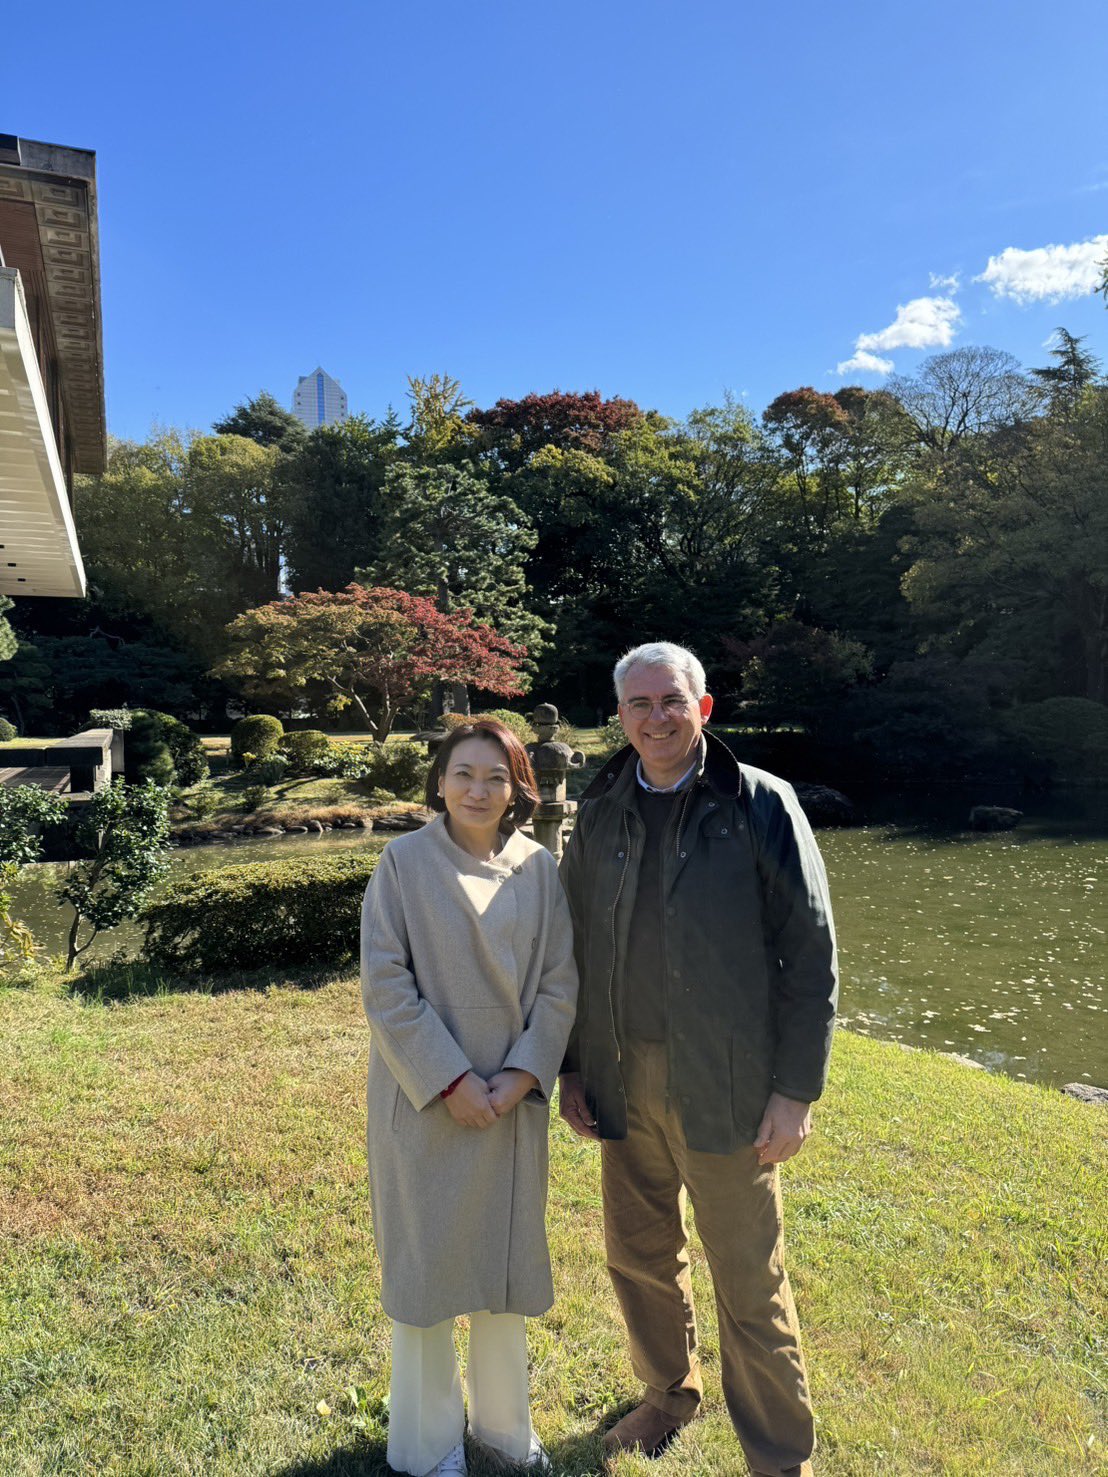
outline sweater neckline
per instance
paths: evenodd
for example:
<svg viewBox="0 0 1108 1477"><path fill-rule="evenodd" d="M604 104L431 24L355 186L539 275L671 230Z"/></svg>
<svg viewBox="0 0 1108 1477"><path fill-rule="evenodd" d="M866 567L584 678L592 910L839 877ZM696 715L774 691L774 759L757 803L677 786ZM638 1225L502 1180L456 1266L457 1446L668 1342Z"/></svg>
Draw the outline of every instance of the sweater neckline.
<svg viewBox="0 0 1108 1477"><path fill-rule="evenodd" d="M521 834L516 830L504 837L501 848L494 858L484 861L476 858L453 840L446 825L446 812L439 812L427 828L438 833L440 845L460 868L478 875L503 875L521 870L524 849L521 845Z"/></svg>

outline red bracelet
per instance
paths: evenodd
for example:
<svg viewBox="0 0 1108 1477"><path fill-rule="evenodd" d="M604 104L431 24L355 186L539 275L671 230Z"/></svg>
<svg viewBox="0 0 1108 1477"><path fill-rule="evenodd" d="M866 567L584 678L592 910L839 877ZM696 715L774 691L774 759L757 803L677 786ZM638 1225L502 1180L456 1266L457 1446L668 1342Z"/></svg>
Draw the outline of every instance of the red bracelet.
<svg viewBox="0 0 1108 1477"><path fill-rule="evenodd" d="M468 1074L468 1069L461 1074L444 1089L440 1093L440 1097L444 1099L450 1096Z"/></svg>

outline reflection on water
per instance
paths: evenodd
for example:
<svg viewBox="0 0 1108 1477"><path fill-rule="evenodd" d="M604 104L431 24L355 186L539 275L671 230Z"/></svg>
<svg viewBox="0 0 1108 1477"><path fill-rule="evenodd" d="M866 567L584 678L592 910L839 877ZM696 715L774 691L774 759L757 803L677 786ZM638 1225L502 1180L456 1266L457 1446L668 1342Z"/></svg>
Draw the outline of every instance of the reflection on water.
<svg viewBox="0 0 1108 1477"><path fill-rule="evenodd" d="M1108 994L1105 989L1108 918L1103 905L1108 849L1101 839L1061 834L1049 826L993 835L937 836L888 826L820 834L831 882L840 942L843 1021L862 1033L969 1056L988 1067L1038 1081L1088 1080L1108 1086Z"/></svg>
<svg viewBox="0 0 1108 1477"><path fill-rule="evenodd" d="M993 1069L1038 1081L1088 1080L1108 1087L1108 993L1105 988L1108 920L1103 900L1108 860L1103 796L1098 797L1099 813L1080 795L1055 803L1010 833L980 836L960 829L969 808L961 798L943 795L928 820L906 819L889 808L887 823L818 834L832 884L840 948L843 1019L854 1029L874 1036L966 1055ZM171 865L177 875L235 863L363 849L374 841L359 831L246 842L174 852ZM15 910L52 954L63 946L65 919L51 898L58 868L42 866L19 884ZM96 941L90 957L137 949L141 930L131 924Z"/></svg>

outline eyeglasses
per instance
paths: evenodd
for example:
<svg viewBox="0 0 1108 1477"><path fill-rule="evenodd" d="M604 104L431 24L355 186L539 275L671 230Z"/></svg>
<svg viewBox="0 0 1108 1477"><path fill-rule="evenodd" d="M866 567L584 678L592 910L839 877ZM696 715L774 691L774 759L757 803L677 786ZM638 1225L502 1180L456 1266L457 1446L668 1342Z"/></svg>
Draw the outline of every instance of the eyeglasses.
<svg viewBox="0 0 1108 1477"><path fill-rule="evenodd" d="M691 704L689 699L677 694L669 694L660 702L665 715L676 717L684 715L689 709ZM638 697L626 701L623 705L631 715L637 718L649 717L656 704L650 699Z"/></svg>

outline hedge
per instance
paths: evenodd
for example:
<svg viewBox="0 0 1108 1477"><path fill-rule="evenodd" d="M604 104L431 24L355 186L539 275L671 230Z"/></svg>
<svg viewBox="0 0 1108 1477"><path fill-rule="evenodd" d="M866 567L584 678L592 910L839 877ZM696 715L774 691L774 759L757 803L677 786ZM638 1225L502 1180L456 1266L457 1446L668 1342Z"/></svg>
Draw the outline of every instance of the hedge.
<svg viewBox="0 0 1108 1477"><path fill-rule="evenodd" d="M283 723L272 715L260 714L245 717L233 725L230 736L232 760L239 769L246 764L246 755L250 754L256 759L266 759L276 752L284 733Z"/></svg>
<svg viewBox="0 0 1108 1477"><path fill-rule="evenodd" d="M146 911L147 935L143 956L154 963L184 971L246 970L269 964L283 965L341 962L357 956L362 894L379 858L380 846L371 851L340 857L247 864L209 870L173 881Z"/></svg>

